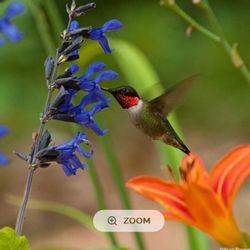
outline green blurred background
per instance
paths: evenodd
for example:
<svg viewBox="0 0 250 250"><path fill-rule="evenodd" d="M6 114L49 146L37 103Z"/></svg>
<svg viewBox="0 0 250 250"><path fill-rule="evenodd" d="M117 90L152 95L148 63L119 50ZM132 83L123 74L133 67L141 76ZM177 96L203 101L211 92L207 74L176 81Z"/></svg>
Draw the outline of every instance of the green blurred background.
<svg viewBox="0 0 250 250"><path fill-rule="evenodd" d="M238 71L234 69L228 57L220 47L194 30L190 38L185 35L187 25L177 16L153 0L101 0L97 0L97 9L78 19L82 25L100 26L106 21L113 18L121 20L124 25L123 29L108 36L112 38L125 40L137 46L154 66L162 82L166 87L194 73L202 73L201 79L190 91L182 106L177 109L177 114L189 146L202 156L207 166L211 166L227 151L238 144L249 143L250 135L249 95L250 88ZM39 24L28 6L26 13L15 18L15 22L24 33L24 39L18 44L7 43L0 50L0 123L10 127L10 135L0 142L2 150L13 159L10 167L1 169L0 180L0 226L14 225L17 209L3 201L7 192L21 196L26 174L25 164L12 156L12 149L27 152L31 142L31 132L37 130L41 110L45 99L46 89L44 78L44 61L51 48L42 42L45 34L38 32ZM105 119L108 127L126 179L139 174L161 175L163 171L159 164L159 155L153 143L130 124L127 116L114 101L111 108L98 114L99 119ZM60 216L39 211L28 211L27 220L24 230L30 239L34 249L51 245L70 247L86 247L81 249L92 249L107 245L100 235L90 233L73 222ZM79 208L92 214L97 210L88 175L84 172L74 177L65 177L59 167L55 166L45 170L41 170L35 175L32 197L47 200L56 200ZM248 66L250 66L249 46L250 42L250 17L249 13L250 5L249 0L235 0L219 1L210 1L230 41L239 43L239 49ZM150 249L186 249L185 238L180 224L169 222L161 233L144 235ZM81 61L82 74L92 55L88 46L92 46L94 54L99 55L90 61L102 61L107 64L107 68L116 70L120 75L120 79L114 82L104 83L107 87L127 83L122 70L112 56L103 54L99 48L89 41L81 53ZM89 133L98 147L94 159L97 164L110 208L121 208L103 156L98 138ZM235 208L236 216L243 231L250 231L250 218L247 212L250 208L249 196L247 192L248 182L238 197ZM46 1L53 1L66 25L65 0L33 0L40 3L39 15L48 22L49 33L53 39L53 46L57 45L58 39L54 32L52 19L48 17L46 10ZM63 142L71 137L71 129L68 125L53 121L49 126L57 142ZM177 1L182 7L208 27L204 13L187 1ZM133 202L137 208L155 207L152 203L132 193ZM128 235L120 234L122 241L133 249L133 244ZM162 243L156 248L152 248L157 241ZM2 5L0 12L4 12Z"/></svg>

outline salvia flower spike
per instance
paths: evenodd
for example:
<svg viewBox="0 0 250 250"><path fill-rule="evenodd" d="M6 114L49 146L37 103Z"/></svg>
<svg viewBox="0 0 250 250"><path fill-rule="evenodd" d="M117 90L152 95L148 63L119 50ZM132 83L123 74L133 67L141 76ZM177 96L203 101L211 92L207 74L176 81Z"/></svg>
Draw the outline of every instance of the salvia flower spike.
<svg viewBox="0 0 250 250"><path fill-rule="evenodd" d="M66 6L66 10L68 13L68 23L67 27L61 34L62 41L60 46L56 49L56 57L48 56L44 63L45 69L45 77L48 90L44 111L41 113L39 131L34 133L33 140L34 142L32 146L28 157L21 153L16 152L17 156L29 163L29 169L23 201L19 211L16 226L16 233L21 235L25 212L30 192L33 174L36 169L49 167L53 163L58 163L62 168L64 172L68 177L76 174L78 169L84 169L86 165L79 156L90 158L94 152L92 147L89 152L79 146L83 143L89 146L92 145L84 132L78 132L74 138L66 142L59 145L51 144L52 136L48 130L44 131L46 123L53 119L62 121L73 122L84 126L90 129L99 136L104 134L108 131L99 127L93 116L108 106L110 99L105 98L104 93L99 85L102 81L115 79L119 76L116 72L109 70L102 72L93 79L92 75L103 70L106 66L102 63L97 63L90 65L84 76L80 77L76 75L80 68L78 64L71 64L62 75L58 75L57 72L62 63L77 60L80 56L79 50L89 38L92 30L91 26L85 27L80 27L79 23L74 18L83 14L96 7L95 3L91 3L77 7L75 0L73 0L71 4ZM101 28L100 33L101 37L106 39L104 32L119 29L122 25L117 19L114 23L106 24ZM78 105L72 104L78 100L74 100L79 93L82 97Z"/></svg>

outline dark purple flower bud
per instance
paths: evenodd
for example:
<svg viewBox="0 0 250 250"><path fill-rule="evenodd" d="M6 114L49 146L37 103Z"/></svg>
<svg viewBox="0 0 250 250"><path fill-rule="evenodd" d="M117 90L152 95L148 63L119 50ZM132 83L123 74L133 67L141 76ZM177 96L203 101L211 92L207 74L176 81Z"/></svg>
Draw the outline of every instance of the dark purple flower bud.
<svg viewBox="0 0 250 250"><path fill-rule="evenodd" d="M83 40L82 38L78 36L79 37L73 37L72 41L68 41L64 42L63 46L61 47L59 51L61 54L61 56L59 58L57 63L67 62L79 59L79 49ZM75 21L71 21L69 29L69 31L73 31L79 28L79 24L78 22L74 20Z"/></svg>
<svg viewBox="0 0 250 250"><path fill-rule="evenodd" d="M70 77L78 72L80 68L78 64L72 64L70 67L66 68L63 74L58 76L57 79Z"/></svg>
<svg viewBox="0 0 250 250"><path fill-rule="evenodd" d="M54 67L54 59L50 56L48 56L47 59L46 59L44 64L45 68L45 79L48 80L49 80L52 74Z"/></svg>
<svg viewBox="0 0 250 250"><path fill-rule="evenodd" d="M70 45L66 48L65 49L63 52L64 55L68 55L68 54L72 53L77 50L80 49L81 45L83 41L83 38L82 37L78 37L74 39Z"/></svg>
<svg viewBox="0 0 250 250"><path fill-rule="evenodd" d="M58 88L60 88L60 86L62 86L66 89L73 89L78 91L79 89L80 91L80 80L77 79L77 77L69 77L65 78L59 78L54 82L54 86Z"/></svg>
<svg viewBox="0 0 250 250"><path fill-rule="evenodd" d="M91 3L90 3L77 7L74 11L74 13L77 15L75 16L79 16L86 13L88 11L94 8L96 8L96 4L93 2Z"/></svg>
<svg viewBox="0 0 250 250"><path fill-rule="evenodd" d="M85 38L88 38L89 36L89 32L91 31L92 27L81 27L83 28L79 28L69 32L66 35L66 39L70 40L71 39L75 37L81 36Z"/></svg>

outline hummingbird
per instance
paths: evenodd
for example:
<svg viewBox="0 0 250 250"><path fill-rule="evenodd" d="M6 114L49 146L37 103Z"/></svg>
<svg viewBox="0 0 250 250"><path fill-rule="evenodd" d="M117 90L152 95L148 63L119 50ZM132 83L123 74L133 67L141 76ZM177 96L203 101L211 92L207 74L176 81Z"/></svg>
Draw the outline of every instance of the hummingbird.
<svg viewBox="0 0 250 250"><path fill-rule="evenodd" d="M142 99L134 88L130 86L121 86L112 88L108 88L102 87L102 90L106 91L113 95L123 109L127 111L131 121L136 127L154 140L159 140L166 144L170 145L182 151L187 154L191 152L178 135L166 117L173 109L176 105L177 100L182 98L182 96L185 91L188 90L190 84L196 77L196 75L183 80L174 86L170 88L163 94L149 101Z"/></svg>

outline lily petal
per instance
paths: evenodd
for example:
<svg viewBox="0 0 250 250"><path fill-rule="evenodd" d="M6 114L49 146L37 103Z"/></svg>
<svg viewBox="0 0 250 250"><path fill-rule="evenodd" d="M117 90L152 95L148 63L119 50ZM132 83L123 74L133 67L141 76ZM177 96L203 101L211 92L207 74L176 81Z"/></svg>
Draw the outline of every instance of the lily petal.
<svg viewBox="0 0 250 250"><path fill-rule="evenodd" d="M230 211L228 211L220 197L210 188L210 189L200 186L194 183L189 185L185 193L185 199L187 206L195 221L192 225L207 233L217 240L217 241L226 246L242 246L242 236L240 231ZM225 233L225 228L227 228L227 233Z"/></svg>
<svg viewBox="0 0 250 250"><path fill-rule="evenodd" d="M213 169L210 175L210 180L211 184L214 189L222 198L226 206L231 209L233 201L237 192L246 178L250 175L250 145L244 145L236 148L231 151L220 161L216 165Z"/></svg>
<svg viewBox="0 0 250 250"><path fill-rule="evenodd" d="M158 178L147 176L140 176L132 179L127 182L126 186L131 188L145 196L159 203L169 210L171 212L167 215L175 216L178 219L186 223L190 223L194 220L189 212L184 200L184 190L179 184L162 180ZM168 214L164 214L165 216Z"/></svg>

